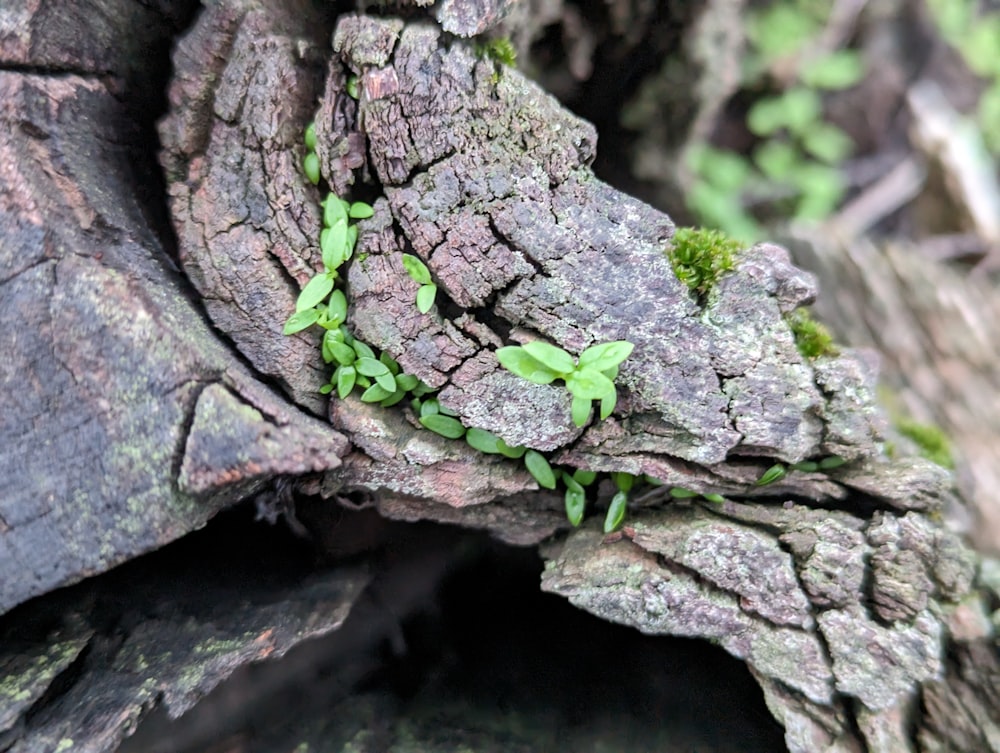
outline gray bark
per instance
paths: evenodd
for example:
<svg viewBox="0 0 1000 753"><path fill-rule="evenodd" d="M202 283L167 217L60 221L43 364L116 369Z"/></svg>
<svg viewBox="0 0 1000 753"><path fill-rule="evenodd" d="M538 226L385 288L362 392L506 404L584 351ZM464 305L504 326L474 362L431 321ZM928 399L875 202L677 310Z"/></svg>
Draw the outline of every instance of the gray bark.
<svg viewBox="0 0 1000 753"><path fill-rule="evenodd" d="M171 213L186 281L176 274L132 191L114 85L125 79L129 48L93 47L110 59L56 69L32 39L8 41L0 141L4 270L1 306L8 321L3 380L25 386L2 396L5 487L0 499L0 611L138 555L203 525L216 511L261 491L280 476L329 499L365 499L387 517L455 522L525 546L548 540L543 586L600 617L648 632L714 640L752 669L792 751L991 749L1000 711L988 689L996 657L988 594L975 583L976 556L942 524L942 513L958 504L950 475L930 462L880 454L884 418L875 400L872 355L847 348L812 360L800 355L783 315L816 297L816 282L775 245L755 245L702 303L677 281L662 251L675 229L669 217L595 179L596 132L515 70L500 68L429 23L343 16L328 51L322 22L302 4L237 0L208 6L175 49L169 115L160 126ZM538 489L521 465L423 431L410 412L318 397L325 375L314 334L281 335L299 289L320 266L318 192L300 176L300 136L318 95L317 126L324 175L339 194L379 187L375 217L362 223L357 258L347 270L353 332L435 388L463 422L541 451L566 466L651 475L665 484L637 500L626 528L610 539L601 535L595 516L567 536L559 495ZM141 621L123 646L105 647L106 633L87 616L0 656L7 677L37 666L0 725L21 750L48 750L102 698L98 668L108 662L128 668L157 641L196 643L187 623ZM290 614L251 609L233 615L224 636L235 637L206 681L184 686L205 660L187 652L111 679L115 713L84 728L86 749L109 750L162 692L172 710L185 708L234 666L267 652L251 647L267 626L286 625L277 653L311 632L336 628L362 579L343 571L329 599L289 586ZM619 405L611 418L576 429L562 388L526 383L497 366L496 345L543 337L575 353L595 342L628 338L637 348L621 369ZM399 253L420 255L440 285L436 308L420 315ZM826 473L792 472L773 486L754 483L769 465L833 455L850 462ZM95 674L73 672L73 689L47 705L43 691L74 664L89 645ZM668 488L726 495L725 503L673 501ZM347 74L360 76L360 101L346 95ZM592 503L606 505L612 489L605 483ZM124 14L115 34L130 32Z"/></svg>

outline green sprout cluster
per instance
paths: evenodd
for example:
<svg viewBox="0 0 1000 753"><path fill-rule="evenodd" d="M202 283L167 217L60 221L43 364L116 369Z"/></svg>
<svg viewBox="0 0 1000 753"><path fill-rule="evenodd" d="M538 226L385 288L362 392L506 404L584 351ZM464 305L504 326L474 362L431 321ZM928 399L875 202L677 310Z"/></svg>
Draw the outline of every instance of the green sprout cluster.
<svg viewBox="0 0 1000 753"><path fill-rule="evenodd" d="M536 341L520 346L509 346L498 349L497 358L502 366L516 375L536 384L549 384L558 379L562 379L573 398L571 408L572 420L576 426L581 427L589 420L593 401L600 400L600 416L602 420L610 416L617 402L617 392L613 380L617 378L619 365L631 354L634 345L626 341L617 341L589 346L576 360L565 350L547 343Z"/></svg>
<svg viewBox="0 0 1000 753"><path fill-rule="evenodd" d="M735 256L740 248L740 243L720 231L703 228L677 228L666 251L677 278L701 298L706 294L724 273L733 269Z"/></svg>
<svg viewBox="0 0 1000 753"><path fill-rule="evenodd" d="M943 38L960 54L967 67L985 82L985 89L979 97L976 114L976 120L987 148L995 155L1000 155L1000 53L1000 10L995 8L987 10L988 4L972 0L927 0L926 5Z"/></svg>
<svg viewBox="0 0 1000 753"><path fill-rule="evenodd" d="M832 336L826 327L814 319L807 309L796 309L787 316L787 321L792 331L796 346L802 356L811 359L826 355L834 355L838 352L833 342Z"/></svg>
<svg viewBox="0 0 1000 753"><path fill-rule="evenodd" d="M432 280L429 270L422 260L415 256L408 254L403 254L402 261L404 268L410 277L420 286L417 291L415 301L417 308L422 314L426 314L433 306L436 300L437 286Z"/></svg>
<svg viewBox="0 0 1000 753"><path fill-rule="evenodd" d="M480 58L486 58L501 65L509 67L514 67L516 63L517 52L511 40L507 37L499 37L476 43L475 49L477 54Z"/></svg>
<svg viewBox="0 0 1000 753"><path fill-rule="evenodd" d="M798 220L820 220L830 215L842 198L845 188L840 166L855 147L847 133L824 119L822 94L854 86L865 75L865 65L857 50L844 49L813 55L814 43L826 27L831 5L813 0L775 0L748 13L746 27L749 48L744 67L744 91L774 91L758 98L747 112L746 127L759 141L749 159L738 153L700 143L686 154L687 165L696 178L686 197L690 208L704 221L748 241L764 236L756 218L746 208L751 205ZM792 70L793 81L775 86L773 70Z"/></svg>

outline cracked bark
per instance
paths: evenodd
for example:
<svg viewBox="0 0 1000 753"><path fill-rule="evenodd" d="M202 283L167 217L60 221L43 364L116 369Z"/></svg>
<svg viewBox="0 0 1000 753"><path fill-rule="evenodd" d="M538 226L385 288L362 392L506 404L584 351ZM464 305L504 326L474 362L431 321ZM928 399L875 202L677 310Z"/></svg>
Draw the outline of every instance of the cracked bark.
<svg viewBox="0 0 1000 753"><path fill-rule="evenodd" d="M816 280L773 244L753 246L700 306L674 276L662 252L674 229L670 218L596 180L591 171L596 132L515 71L500 68L429 23L343 16L328 51L323 21L295 3L236 0L209 5L175 48L169 116L159 124L172 218L185 279L175 273L141 202L133 197L124 105L138 76L130 49L100 44L113 15L99 15L93 49L67 62L35 11L27 35L0 37L6 71L0 71L0 155L4 316L25 326L7 330L1 376L24 387L4 395L1 428L7 486L0 495L0 573L0 611L141 554L200 526L216 512L287 476L325 497L367 500L388 518L458 523L524 546L547 542L543 587L600 616L647 632L713 639L752 669L792 751L984 749L999 720L996 699L982 693L997 659L986 614L993 598L974 584L975 556L938 521L957 500L947 473L919 459L890 462L878 453L883 420L874 398L875 365L863 350L812 360L799 355L783 315L817 296ZM421 430L408 412L381 410L352 399L327 403L316 392L326 378L313 333L280 334L300 287L320 265L318 193L299 176L300 133L317 99L318 154L331 185L340 193L378 189L375 217L362 223L356 261L347 270L353 330L432 386L465 423L545 452L567 466L650 475L665 481L664 490L643 495L621 536L608 540L590 523L566 536L560 496L539 490L521 466ZM104 647L87 617L8 657L4 674L17 674L31 653L50 658L0 727L23 750L45 749L96 688L86 669L108 661L124 667L157 641L193 642L176 623L133 633L135 645ZM497 366L494 347L537 337L577 352L595 342L627 338L637 346L619 376L621 396L613 417L578 430L569 419L569 397L560 387L526 384ZM200 662L187 653L117 681L118 716L89 731L95 751L110 749L161 691L172 710L185 708L230 668L275 649L250 649L281 617L265 611L232 615L233 649L186 697L183 670ZM305 592L282 646L292 645L336 601L324 630L336 627L362 579L344 573L331 600ZM421 316L399 254L421 256L439 285L438 306ZM793 472L769 487L753 483L769 465L837 454L852 462L827 474ZM457 2L441 4L437 19L461 35L504 7ZM79 679L60 704L35 706L48 686L74 664ZM670 486L735 498L721 505L671 502ZM114 32L121 39L139 11L166 36L171 18L130 6ZM360 76L361 100L346 96L347 74Z"/></svg>

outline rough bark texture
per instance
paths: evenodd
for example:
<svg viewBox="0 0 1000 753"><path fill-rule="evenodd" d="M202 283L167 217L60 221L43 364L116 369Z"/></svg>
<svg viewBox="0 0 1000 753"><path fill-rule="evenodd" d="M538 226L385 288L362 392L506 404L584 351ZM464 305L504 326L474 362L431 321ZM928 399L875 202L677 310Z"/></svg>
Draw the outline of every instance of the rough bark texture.
<svg viewBox="0 0 1000 753"><path fill-rule="evenodd" d="M170 25L154 11L125 7L83 9L77 23L94 23L74 61L60 60L61 41L49 32L68 28L49 17L62 5L5 7L0 16L5 70L0 70L0 183L0 267L0 315L8 325L1 336L0 380L11 387L0 394L0 444L4 468L0 489L0 611L146 552L201 526L219 510L259 490L277 475L318 472L338 465L348 446L343 436L279 397L222 344L189 299L184 281L172 267L134 184L142 178L139 136L132 114L120 98L124 90L140 108L143 79L127 67L141 59L127 29L145 29L151 45ZM119 47L105 39L112 33L130 42ZM120 9L120 27L104 27Z"/></svg>
<svg viewBox="0 0 1000 753"><path fill-rule="evenodd" d="M595 521L547 544L544 588L601 617L642 631L714 640L753 671L791 751L994 749L1000 708L988 690L997 664L989 595L974 584L976 557L940 521L958 502L948 474L928 461L879 454L884 420L874 398L874 357L856 349L810 360L799 353L784 315L816 297L816 280L771 243L744 250L735 268L700 302L677 280L663 252L675 229L669 217L595 179L596 132L516 71L500 67L428 22L341 16L328 53L323 21L303 3L234 0L208 6L175 49L169 115L159 127L179 259L211 325L202 317L132 193L123 110L114 94L130 80L128 47L112 52L134 17L97 14L93 48L64 72L37 6L0 10L0 48L10 70L0 71L0 221L3 225L0 310L8 321L0 377L24 388L3 394L0 427L5 475L0 501L0 611L180 537L232 502L255 495L280 476L332 501L372 504L388 518L437 520L488 530L509 542L534 545L565 531L560 496L539 489L521 465L421 430L409 409L382 410L351 399L327 403L316 392L326 378L314 334L281 335L298 290L320 266L318 193L300 176L300 134L315 104L322 172L337 193L379 191L374 218L362 222L357 256L346 271L352 331L431 385L464 423L544 452L567 466L649 475L665 485L640 497L622 534L606 539ZM291 586L273 609L249 607L224 617L192 608L193 619L140 619L117 645L85 615L0 655L4 677L0 691L16 700L0 721L17 750L50 750L78 728L88 750L109 750L162 692L171 711L184 709L232 667L339 624L361 580L345 571L315 592ZM498 367L494 348L539 337L577 353L592 343L627 338L636 349L620 370L618 408L609 419L577 429L564 388L527 383ZM436 10L445 29L471 35L506 5L455 1ZM439 285L437 306L420 315L400 253L422 257ZM850 462L826 473L792 472L772 486L754 483L769 465L833 455ZM667 490L674 486L728 497L722 504L675 502ZM74 666L72 688L53 703L42 694ZM142 658L156 641L179 646L162 664ZM198 650L215 632L234 641L220 650ZM359 75L360 100L346 95L347 75ZM605 482L593 502L605 505L613 490ZM29 18L27 37L7 31ZM110 664L123 672L89 677Z"/></svg>

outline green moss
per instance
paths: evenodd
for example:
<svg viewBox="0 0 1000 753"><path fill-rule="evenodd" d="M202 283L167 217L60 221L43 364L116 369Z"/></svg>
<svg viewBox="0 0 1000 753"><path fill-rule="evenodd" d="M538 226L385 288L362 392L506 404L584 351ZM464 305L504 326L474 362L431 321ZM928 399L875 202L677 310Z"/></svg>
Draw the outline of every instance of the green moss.
<svg viewBox="0 0 1000 753"><path fill-rule="evenodd" d="M511 67L515 66L516 60L516 50L509 37L500 37L476 44L476 51L479 56L487 58L497 63Z"/></svg>
<svg viewBox="0 0 1000 753"><path fill-rule="evenodd" d="M923 424L910 419L901 419L896 424L896 428L899 433L908 438L918 445L921 455L943 467L953 469L954 461L949 441L943 430L936 426L928 424Z"/></svg>
<svg viewBox="0 0 1000 753"><path fill-rule="evenodd" d="M740 244L720 231L701 228L679 228L675 232L666 252L678 279L699 296L704 296L724 273L733 269L735 256L740 248Z"/></svg>
<svg viewBox="0 0 1000 753"><path fill-rule="evenodd" d="M815 320L807 309L796 309L787 316L788 323L791 328L797 348L802 356L809 358L814 358L824 355L836 355L837 349L834 345L832 336L825 326Z"/></svg>

